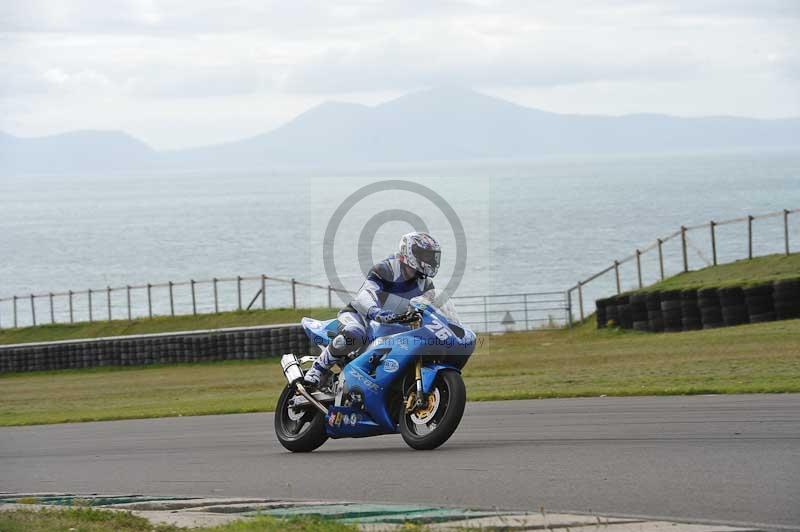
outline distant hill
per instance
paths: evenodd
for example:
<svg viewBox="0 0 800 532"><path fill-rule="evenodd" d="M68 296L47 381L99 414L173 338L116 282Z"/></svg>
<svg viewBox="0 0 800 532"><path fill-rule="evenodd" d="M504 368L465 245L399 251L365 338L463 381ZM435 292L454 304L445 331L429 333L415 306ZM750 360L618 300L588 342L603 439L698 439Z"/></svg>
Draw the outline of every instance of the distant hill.
<svg viewBox="0 0 800 532"><path fill-rule="evenodd" d="M22 138L0 133L0 173L66 173L120 171L152 168L157 158L157 153L144 143L125 133L114 131L95 131L85 130L34 138Z"/></svg>
<svg viewBox="0 0 800 532"><path fill-rule="evenodd" d="M469 90L440 88L407 95L374 107L348 103L323 103L273 131L235 142L175 151L157 152L122 132L77 132L35 139L21 139L0 134L0 171L91 171L135 169L259 169L278 166L472 160L483 159L528 159L546 155L569 154L597 154L757 148L800 148L800 118L768 120L730 117L681 118L651 114L615 116L595 116L552 113L525 107Z"/></svg>

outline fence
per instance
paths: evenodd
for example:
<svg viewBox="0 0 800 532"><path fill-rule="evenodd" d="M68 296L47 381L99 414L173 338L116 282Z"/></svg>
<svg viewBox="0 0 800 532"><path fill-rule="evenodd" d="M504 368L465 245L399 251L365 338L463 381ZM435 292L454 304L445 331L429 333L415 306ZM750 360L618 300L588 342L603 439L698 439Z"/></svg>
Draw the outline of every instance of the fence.
<svg viewBox="0 0 800 532"><path fill-rule="evenodd" d="M564 291L552 292L466 296L453 296L459 316L464 323L477 332L494 332L536 330L562 327L571 324L571 315L567 296Z"/></svg>
<svg viewBox="0 0 800 532"><path fill-rule="evenodd" d="M681 226L678 230L619 260L615 260L611 265L581 281L567 290L567 308L577 307L579 320L583 320L591 311L594 299L607 295L613 289L618 295L627 289L641 288L656 281L662 280L674 273L690 271L690 256L700 257L705 266L721 264L730 260L749 258L769 252L790 255L790 214L800 213L800 209L784 210L756 216L751 215L722 221L711 220L706 223L689 226ZM758 245L755 235L755 221L765 220L779 218L781 222L763 229L770 234L763 241L760 252L756 249ZM721 228L744 223L746 230L734 235L720 235ZM624 277L625 265L635 272L634 281L629 283ZM746 236L746 245L731 252L735 242ZM670 257L664 253L670 243L676 244L678 248ZM646 270L643 265L647 259L653 259L650 270ZM613 273L612 282L608 283L608 275ZM775 242L782 242L780 247L775 246ZM655 254L647 255L654 250ZM695 240L690 239L690 233Z"/></svg>
<svg viewBox="0 0 800 532"><path fill-rule="evenodd" d="M332 287L290 279L260 275L248 277L243 276L173 282L92 289L0 298L0 328L47 324L103 321L115 319L130 319L160 315L184 315L256 308L266 309L268 305L297 308L302 290L314 290L314 296L308 298L308 293L304 293L303 304L307 306L332 306L332 294L338 290ZM146 304L134 304L142 298L146 299Z"/></svg>

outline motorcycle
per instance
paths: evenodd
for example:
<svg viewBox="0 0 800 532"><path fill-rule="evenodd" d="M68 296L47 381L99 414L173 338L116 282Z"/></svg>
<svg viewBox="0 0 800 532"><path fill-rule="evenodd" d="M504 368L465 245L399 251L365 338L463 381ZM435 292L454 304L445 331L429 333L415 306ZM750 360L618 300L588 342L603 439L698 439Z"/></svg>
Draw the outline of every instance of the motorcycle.
<svg viewBox="0 0 800 532"><path fill-rule="evenodd" d="M476 334L459 321L451 300L440 301L442 294L432 291L411 300L408 311L388 323L369 322L369 338L373 340L360 352L351 353L340 365L335 366L315 390L309 390L303 384L304 367L310 366L316 356L304 356L299 359L293 354L282 355L281 365L288 384L279 398L275 411L275 432L282 446L293 452L311 452L330 438L359 438L399 432L410 447L419 450L433 449L445 443L457 428L464 412L467 392L460 372L475 349ZM339 332L339 320L319 321L304 317L301 324L309 337L317 346L326 346Z"/></svg>

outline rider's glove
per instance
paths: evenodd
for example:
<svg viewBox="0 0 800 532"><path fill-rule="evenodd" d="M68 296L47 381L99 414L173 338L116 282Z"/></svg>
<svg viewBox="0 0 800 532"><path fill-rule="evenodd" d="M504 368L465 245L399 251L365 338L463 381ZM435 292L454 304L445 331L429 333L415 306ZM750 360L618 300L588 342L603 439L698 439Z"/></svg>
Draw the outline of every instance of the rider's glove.
<svg viewBox="0 0 800 532"><path fill-rule="evenodd" d="M392 321L397 318L396 314L390 311L384 310L376 306L372 306L368 311L367 316L370 320L376 321L380 323L387 323Z"/></svg>

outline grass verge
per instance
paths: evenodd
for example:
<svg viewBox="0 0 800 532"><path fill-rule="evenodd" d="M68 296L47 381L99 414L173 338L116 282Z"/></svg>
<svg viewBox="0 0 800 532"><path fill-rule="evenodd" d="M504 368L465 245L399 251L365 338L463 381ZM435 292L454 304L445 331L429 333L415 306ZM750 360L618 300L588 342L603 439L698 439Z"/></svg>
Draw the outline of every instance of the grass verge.
<svg viewBox="0 0 800 532"><path fill-rule="evenodd" d="M752 259L744 259L731 263L715 266L711 266L698 270L679 274L636 292L643 292L698 288L715 288L731 286L745 286L769 282L784 279L800 278L800 252L788 255L780 254L769 255Z"/></svg>
<svg viewBox="0 0 800 532"><path fill-rule="evenodd" d="M89 508L67 509L43 509L39 510L25 509L0 512L0 529L4 532L44 532L73 530L83 532L140 532L144 531L161 532L182 532L187 529L168 525L153 525L146 519L127 512L100 510ZM279 532L283 531L294 532L308 531L317 532L354 532L358 530L355 526L317 518L277 519L265 516L258 516L251 519L245 519L224 525L212 527L192 528L196 532Z"/></svg>
<svg viewBox="0 0 800 532"><path fill-rule="evenodd" d="M488 400L559 397L699 394L704 393L800 393L800 320L785 321L675 334L654 334L610 329L596 330L592 321L569 330L531 332L479 337L479 346L464 370L469 400ZM232 361L133 368L103 368L0 375L0 426L153 417L271 411L285 383L277 359L250 361Z"/></svg>
<svg viewBox="0 0 800 532"><path fill-rule="evenodd" d="M236 327L291 323L298 323L302 317L312 315L321 319L335 318L336 310L325 308L311 308L301 309L279 308L275 309L227 312L223 313L180 316L161 316L147 319L102 321L89 323L61 324L44 325L15 329L0 329L0 344L10 344L131 335Z"/></svg>

